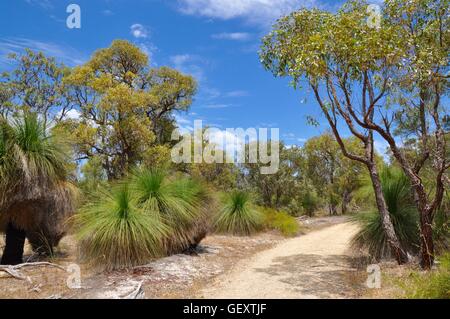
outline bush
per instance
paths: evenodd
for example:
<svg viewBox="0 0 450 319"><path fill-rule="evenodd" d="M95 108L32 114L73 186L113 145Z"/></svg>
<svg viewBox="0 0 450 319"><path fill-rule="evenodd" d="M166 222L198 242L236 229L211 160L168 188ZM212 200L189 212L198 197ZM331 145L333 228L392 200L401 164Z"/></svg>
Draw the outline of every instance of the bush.
<svg viewBox="0 0 450 319"><path fill-rule="evenodd" d="M205 236L209 227L209 215L211 199L201 184L193 180L186 178L169 179L164 172L153 170L139 170L129 179L113 187L108 191L103 190L97 193L93 202L86 204L75 218L75 223L78 228L82 258L93 265L110 270L131 267L145 263L155 257L181 252L198 244Z"/></svg>
<svg viewBox="0 0 450 319"><path fill-rule="evenodd" d="M273 229L278 231L285 236L289 237L294 236L298 234L300 230L300 226L296 219L283 211L277 211L273 209L268 208L264 208L262 211L264 215L264 227L268 229Z"/></svg>
<svg viewBox="0 0 450 319"><path fill-rule="evenodd" d="M450 253L447 253L439 258L438 257L439 265L438 269L428 272L412 272L409 277L409 278L398 284L405 292L405 297L416 299L450 299Z"/></svg>
<svg viewBox="0 0 450 319"><path fill-rule="evenodd" d="M214 205L212 197L206 192L206 188L198 181L188 178L179 176L173 179L169 179L163 171L157 170L140 170L135 173L130 183L130 187L136 195L139 205L148 213L163 221L166 226L169 230L168 235L163 238L164 253L168 255L183 251L189 248L193 248L206 236L211 222L209 218Z"/></svg>
<svg viewBox="0 0 450 319"><path fill-rule="evenodd" d="M163 236L167 234L168 230L160 219L153 215L147 213L138 206L126 183L112 187L110 191L102 190L96 194L96 200L83 206L79 213L75 217L75 223L78 228L78 237L80 241L80 248L81 258L91 265L98 266L107 270L119 268L127 268L142 264L154 257L162 254L161 244Z"/></svg>
<svg viewBox="0 0 450 319"><path fill-rule="evenodd" d="M442 253L449 251L450 245L450 225L449 221L450 209L450 205L447 198L440 209L436 213L434 220L433 229L433 237L435 244L435 251L437 254Z"/></svg>
<svg viewBox="0 0 450 319"><path fill-rule="evenodd" d="M398 169L391 168L383 171L381 175L382 188L396 234L399 238L402 247L413 253L417 252L419 247L419 242L418 213L411 197L410 183L406 176ZM390 256L390 251L382 225L381 217L378 211L357 214L353 217L353 221L359 224L361 228L352 241L353 246L367 250L371 257L377 260Z"/></svg>
<svg viewBox="0 0 450 319"><path fill-rule="evenodd" d="M250 193L245 191L235 190L224 197L222 201L223 206L216 219L214 224L217 231L223 233L228 233L236 235L250 235L261 229L263 225L263 216L259 210L254 205Z"/></svg>

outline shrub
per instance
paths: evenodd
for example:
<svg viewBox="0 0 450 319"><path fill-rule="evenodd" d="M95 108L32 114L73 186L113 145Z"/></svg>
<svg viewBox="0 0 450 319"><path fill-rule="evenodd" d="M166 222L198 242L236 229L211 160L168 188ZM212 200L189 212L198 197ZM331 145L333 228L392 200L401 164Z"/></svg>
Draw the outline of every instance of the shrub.
<svg viewBox="0 0 450 319"><path fill-rule="evenodd" d="M217 232L228 233L236 235L250 235L261 229L263 225L263 216L259 210L254 205L249 192L239 190L235 190L225 196L222 202L223 206L216 219L214 224Z"/></svg>
<svg viewBox="0 0 450 319"><path fill-rule="evenodd" d="M283 211L278 211L268 208L262 209L264 216L264 224L265 228L269 229L273 229L278 231L285 236L289 237L290 236L294 236L298 234L300 230L300 226L296 219L290 215Z"/></svg>
<svg viewBox="0 0 450 319"><path fill-rule="evenodd" d="M80 242L80 251L82 259L90 264L109 270L120 268L127 268L142 264L154 257L162 254L161 244L163 236L167 234L168 230L161 219L154 215L148 213L141 209L125 183L113 187L108 191L102 190L97 193L96 200L83 206L79 213L74 217L79 230L78 235Z"/></svg>
<svg viewBox="0 0 450 319"><path fill-rule="evenodd" d="M307 191L301 198L301 205L306 215L310 217L314 216L314 211L318 208L319 200L316 195L312 192L311 191Z"/></svg>
<svg viewBox="0 0 450 319"><path fill-rule="evenodd" d="M166 175L164 171L156 170L140 170L136 172L131 180L130 187L136 195L139 204L147 213L157 217L168 227L169 231L167 235L163 239L163 249L166 254L178 253L189 248L193 248L206 236L211 222L210 217L214 204L211 196L200 182L186 177L178 177L170 180Z"/></svg>
<svg viewBox="0 0 450 319"><path fill-rule="evenodd" d="M419 245L418 213L411 197L410 183L406 176L398 169L391 168L383 171L380 176L384 195L390 214L394 228L402 246L410 252L417 252ZM353 221L359 224L361 228L352 241L353 246L360 248L366 249L370 255L376 260L390 256L390 251L382 225L381 217L378 211L371 211L353 216Z"/></svg>
<svg viewBox="0 0 450 319"><path fill-rule="evenodd" d="M211 198L200 183L184 177L171 180L163 171L142 169L137 171L128 179L106 191L104 190L97 193L93 202L86 204L75 218L75 223L78 228L82 257L93 265L110 270L131 267L145 263L156 257L181 252L198 244L205 236L209 228L209 217Z"/></svg>

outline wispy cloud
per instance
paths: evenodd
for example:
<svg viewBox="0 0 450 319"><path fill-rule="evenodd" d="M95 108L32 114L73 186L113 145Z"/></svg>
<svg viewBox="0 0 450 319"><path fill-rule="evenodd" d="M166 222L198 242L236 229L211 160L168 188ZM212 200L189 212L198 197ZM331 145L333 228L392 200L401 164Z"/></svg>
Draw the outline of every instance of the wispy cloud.
<svg viewBox="0 0 450 319"><path fill-rule="evenodd" d="M225 97L229 97L233 98L238 97L243 97L251 95L248 92L244 90L236 90L234 91L226 92Z"/></svg>
<svg viewBox="0 0 450 319"><path fill-rule="evenodd" d="M188 15L196 15L205 17L225 20L239 18L243 19L252 24L267 26L272 24L278 18L302 7L316 7L322 4L316 0L232 0L179 0L179 11Z"/></svg>
<svg viewBox="0 0 450 319"><path fill-rule="evenodd" d="M144 25L137 23L134 24L130 26L130 31L133 36L134 37L139 39L140 38L146 38L149 36L149 32L147 28Z"/></svg>
<svg viewBox="0 0 450 319"><path fill-rule="evenodd" d="M54 8L54 6L50 0L25 0L25 2L31 5L39 6L45 10L50 10Z"/></svg>
<svg viewBox="0 0 450 319"><path fill-rule="evenodd" d="M224 32L224 33L213 34L211 37L214 39L227 40L242 41L246 41L252 38L250 33L242 32L238 32L228 33Z"/></svg>
<svg viewBox="0 0 450 319"><path fill-rule="evenodd" d="M105 9L104 11L103 9L101 13L106 16L110 16L114 15L114 12L108 9Z"/></svg>
<svg viewBox="0 0 450 319"><path fill-rule="evenodd" d="M209 64L207 60L198 55L186 54L175 55L170 57L170 61L174 68L186 74L192 75L198 81L203 83L206 79L205 72L204 68Z"/></svg>
<svg viewBox="0 0 450 319"><path fill-rule="evenodd" d="M78 65L83 63L87 60L85 56L74 48L64 45L24 38L0 38L0 64L9 64L8 54L14 53L19 54L23 53L26 49L30 49L34 51L42 52L47 55L53 57L70 66Z"/></svg>
<svg viewBox="0 0 450 319"><path fill-rule="evenodd" d="M202 108L209 109L220 109L232 107L235 105L231 104L227 104L221 103L223 104L209 104L202 107Z"/></svg>
<svg viewBox="0 0 450 319"><path fill-rule="evenodd" d="M291 147L295 145L303 144L308 140L307 138L299 137L296 134L292 133L286 133L282 135L282 138L285 143Z"/></svg>

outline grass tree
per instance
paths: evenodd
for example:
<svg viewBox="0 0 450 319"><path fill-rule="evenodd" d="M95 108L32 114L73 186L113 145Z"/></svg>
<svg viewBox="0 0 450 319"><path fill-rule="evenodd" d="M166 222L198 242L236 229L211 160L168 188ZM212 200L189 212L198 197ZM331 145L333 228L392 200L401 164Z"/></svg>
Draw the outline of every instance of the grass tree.
<svg viewBox="0 0 450 319"><path fill-rule="evenodd" d="M412 198L411 187L408 179L399 168L385 168L380 175L383 192L388 208L393 225L403 247L411 253L417 253L420 245L419 240L419 217L417 209ZM377 261L384 257L390 256L391 254L385 232L383 230L381 218L377 211L373 211L354 215L353 220L361 226L359 231L353 239L353 246L366 249L371 257ZM373 191L368 187L367 188L373 195Z"/></svg>
<svg viewBox="0 0 450 319"><path fill-rule="evenodd" d="M242 190L236 190L226 195L223 199L223 205L221 210L217 216L215 223L215 227L218 232L228 233L238 235L250 235L260 229L261 229L263 222L263 216L253 204L250 193Z"/></svg>
<svg viewBox="0 0 450 319"><path fill-rule="evenodd" d="M47 129L43 121L35 114L26 114L21 117L8 121L4 119L0 119L0 229L6 233L6 244L2 258L2 264L16 264L22 262L22 258L25 238L28 237L33 247L41 252L51 252L52 248L56 246L65 233L65 220L74 210L74 202L75 188L69 183L68 178L70 171L70 151L67 142Z"/></svg>
<svg viewBox="0 0 450 319"><path fill-rule="evenodd" d="M85 205L75 217L81 248L82 258L97 267L111 270L116 269L128 268L149 262L153 258L182 252L194 248L206 235L210 226L209 219L214 201L200 182L184 177L170 178L166 173L158 170L138 169L130 177L107 190L101 190L95 197L94 201Z"/></svg>

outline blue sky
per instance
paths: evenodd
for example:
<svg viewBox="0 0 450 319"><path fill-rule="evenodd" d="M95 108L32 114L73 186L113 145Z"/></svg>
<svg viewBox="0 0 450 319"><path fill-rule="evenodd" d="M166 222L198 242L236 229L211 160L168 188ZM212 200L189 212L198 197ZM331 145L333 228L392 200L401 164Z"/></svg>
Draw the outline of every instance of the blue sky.
<svg viewBox="0 0 450 319"><path fill-rule="evenodd" d="M323 0L127 0L1 0L0 5L0 71L10 67L4 56L11 51L19 52L26 47L43 51L73 66L88 60L93 51L110 45L114 39L128 39L148 53L154 66L168 65L195 76L199 83L199 91L189 113L178 115L179 125L190 126L194 119L202 119L206 124L220 128L280 127L280 137L288 144L302 144L306 139L326 131L327 127L310 92L306 91L294 91L287 79L277 79L263 69L259 61L258 52L261 37L269 31L271 25L279 16L301 7L318 7L335 10L340 2ZM69 29L66 25L66 7L73 2L81 7L81 29ZM315 116L321 124L318 128L307 125L306 119L308 115Z"/></svg>

